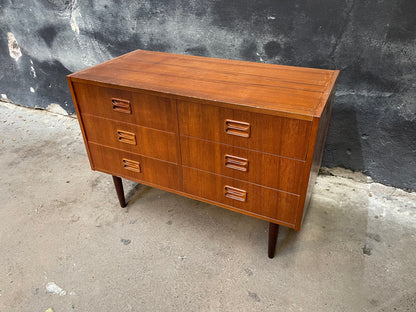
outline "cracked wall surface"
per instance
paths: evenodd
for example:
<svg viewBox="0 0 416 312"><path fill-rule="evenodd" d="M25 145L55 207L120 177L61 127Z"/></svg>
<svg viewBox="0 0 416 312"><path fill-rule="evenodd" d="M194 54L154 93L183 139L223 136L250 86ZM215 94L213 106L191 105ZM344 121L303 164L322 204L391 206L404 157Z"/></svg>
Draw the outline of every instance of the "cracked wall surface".
<svg viewBox="0 0 416 312"><path fill-rule="evenodd" d="M364 171L379 182L404 188L416 189L416 19L416 2L410 0L360 1L347 0L319 1L272 1L220 0L198 1L194 0L118 2L114 0L87 1L69 0L5 0L0 2L0 60L2 67L0 74L0 93L2 97L25 106L46 108L53 103L58 103L69 113L75 113L65 78L67 74L99 63L135 49L141 49L279 64L337 69L341 71L323 162L324 166L337 166Z"/></svg>

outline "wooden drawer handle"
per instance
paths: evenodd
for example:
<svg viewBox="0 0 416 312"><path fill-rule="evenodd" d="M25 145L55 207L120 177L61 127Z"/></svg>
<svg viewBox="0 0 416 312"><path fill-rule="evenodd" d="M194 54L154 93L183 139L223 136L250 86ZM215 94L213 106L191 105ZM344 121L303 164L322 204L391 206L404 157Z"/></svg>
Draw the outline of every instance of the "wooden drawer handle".
<svg viewBox="0 0 416 312"><path fill-rule="evenodd" d="M247 192L244 190L229 186L226 185L224 188L225 192L225 197L243 202L246 202L247 198Z"/></svg>
<svg viewBox="0 0 416 312"><path fill-rule="evenodd" d="M245 172L249 171L248 170L248 166L249 164L248 159L243 158L227 154L225 156L225 166L229 168Z"/></svg>
<svg viewBox="0 0 416 312"><path fill-rule="evenodd" d="M135 133L125 131L121 130L117 130L117 133L118 141L129 144L133 145L137 145L136 137Z"/></svg>
<svg viewBox="0 0 416 312"><path fill-rule="evenodd" d="M113 111L120 112L128 114L130 114L132 113L130 101L128 100L118 99L116 98L112 98L112 107Z"/></svg>
<svg viewBox="0 0 416 312"><path fill-rule="evenodd" d="M250 130L251 126L249 123L227 119L225 121L225 132L228 134L247 138L250 137Z"/></svg>
<svg viewBox="0 0 416 312"><path fill-rule="evenodd" d="M122 161L123 167L128 170L133 171L140 173L141 173L141 167L139 162L123 158Z"/></svg>

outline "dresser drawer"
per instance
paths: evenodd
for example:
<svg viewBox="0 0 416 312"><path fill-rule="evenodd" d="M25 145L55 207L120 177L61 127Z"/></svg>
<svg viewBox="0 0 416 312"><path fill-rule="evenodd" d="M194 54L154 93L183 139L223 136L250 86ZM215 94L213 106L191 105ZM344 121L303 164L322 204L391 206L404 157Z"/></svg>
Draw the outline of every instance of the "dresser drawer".
<svg viewBox="0 0 416 312"><path fill-rule="evenodd" d="M263 187L221 176L194 169L183 167L183 174L184 192L219 203L265 217L280 221L287 224L291 225L295 224L297 206L299 200L299 196Z"/></svg>
<svg viewBox="0 0 416 312"><path fill-rule="evenodd" d="M163 160L177 163L177 149L176 134L135 125L111 120L86 114L82 115L82 117L88 141L131 152Z"/></svg>
<svg viewBox="0 0 416 312"><path fill-rule="evenodd" d="M85 113L131 123L143 126L167 131L176 132L177 130L175 105L171 103L170 99L140 93L93 85L80 83L73 83L74 90L81 115Z"/></svg>
<svg viewBox="0 0 416 312"><path fill-rule="evenodd" d="M218 107L216 106L182 101L178 101L178 116L180 129L180 133L184 135L213 141L273 154L302 160L306 160L308 145L311 129L311 122L303 120L299 120L232 109Z"/></svg>
<svg viewBox="0 0 416 312"><path fill-rule="evenodd" d="M131 179L131 180L139 182L147 182L152 184L176 190L178 189L178 166L173 164L135 154L121 151L96 144L90 142L88 145L90 150L95 170L102 171L114 175Z"/></svg>
<svg viewBox="0 0 416 312"><path fill-rule="evenodd" d="M305 163L301 161L272 155L227 145L212 142L184 136L181 136L182 160L183 165L227 176L233 178L258 184L296 194L300 194L300 183Z"/></svg>

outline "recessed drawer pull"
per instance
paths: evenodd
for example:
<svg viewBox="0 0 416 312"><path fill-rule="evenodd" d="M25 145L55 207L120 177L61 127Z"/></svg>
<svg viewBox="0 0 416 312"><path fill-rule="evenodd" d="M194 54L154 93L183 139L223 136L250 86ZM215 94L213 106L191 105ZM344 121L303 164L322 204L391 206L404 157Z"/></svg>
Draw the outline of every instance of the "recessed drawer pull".
<svg viewBox="0 0 416 312"><path fill-rule="evenodd" d="M228 134L247 138L250 137L250 130L251 126L249 123L227 119L225 121L225 132Z"/></svg>
<svg viewBox="0 0 416 312"><path fill-rule="evenodd" d="M225 186L224 188L225 192L225 197L243 202L246 202L247 198L247 192L244 190L229 186Z"/></svg>
<svg viewBox="0 0 416 312"><path fill-rule="evenodd" d="M249 165L248 159L243 158L234 156L232 155L226 154L225 157L225 166L229 168L245 172L249 171L248 170L248 163Z"/></svg>
<svg viewBox="0 0 416 312"><path fill-rule="evenodd" d="M137 144L136 137L135 133L125 131L121 130L117 130L118 141L129 144L134 145L136 145Z"/></svg>
<svg viewBox="0 0 416 312"><path fill-rule="evenodd" d="M115 98L112 98L112 109L117 112L120 112L130 114L132 113L130 101L128 100L119 99Z"/></svg>
<svg viewBox="0 0 416 312"><path fill-rule="evenodd" d="M128 170L138 172L140 173L141 171L141 167L139 162L123 158L122 161L123 167Z"/></svg>

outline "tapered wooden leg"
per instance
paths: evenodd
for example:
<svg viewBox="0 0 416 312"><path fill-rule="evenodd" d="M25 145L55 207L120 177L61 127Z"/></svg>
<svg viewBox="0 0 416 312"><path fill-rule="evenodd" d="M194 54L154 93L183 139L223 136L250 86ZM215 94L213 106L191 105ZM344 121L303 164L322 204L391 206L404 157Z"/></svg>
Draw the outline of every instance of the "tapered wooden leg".
<svg viewBox="0 0 416 312"><path fill-rule="evenodd" d="M126 205L124 193L122 182L122 180L121 178L116 176L112 176L113 178L114 183L119 201L120 205L122 208L126 207Z"/></svg>
<svg viewBox="0 0 416 312"><path fill-rule="evenodd" d="M269 225L269 231L268 250L268 257L270 258L274 258L276 246L277 239L278 235L279 225L270 222Z"/></svg>

